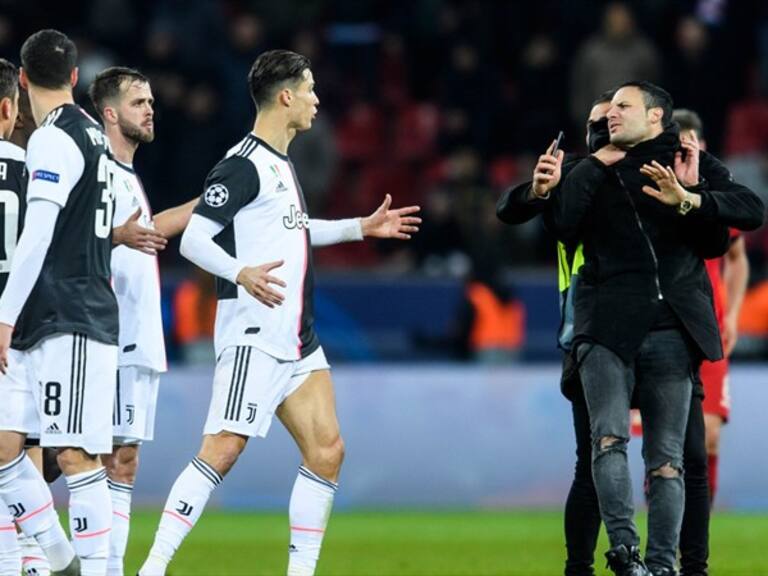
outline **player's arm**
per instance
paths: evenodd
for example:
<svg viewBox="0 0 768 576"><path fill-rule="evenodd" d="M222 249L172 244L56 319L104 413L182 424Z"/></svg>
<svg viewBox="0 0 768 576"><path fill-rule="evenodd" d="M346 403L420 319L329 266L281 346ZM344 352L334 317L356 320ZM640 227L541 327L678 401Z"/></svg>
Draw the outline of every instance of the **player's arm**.
<svg viewBox="0 0 768 576"><path fill-rule="evenodd" d="M27 168L30 176L27 191L28 206L23 230L15 251L6 287L0 299L0 371L5 373L8 361L8 352L15 323L38 279L52 238L59 212L66 204L70 192L82 175L84 168L84 160L74 141L64 132L53 126L47 126L36 131L30 140L27 152Z"/></svg>
<svg viewBox="0 0 768 576"><path fill-rule="evenodd" d="M405 240L410 239L410 235L417 232L422 219L412 215L420 211L420 206L412 206L396 209L389 209L392 201L391 195L387 194L383 202L369 217L335 220L310 219L311 238L313 247L318 247L363 240L364 237L393 238Z"/></svg>
<svg viewBox="0 0 768 576"><path fill-rule="evenodd" d="M254 267L249 266L230 255L212 239L224 229L224 225L198 214L193 214L182 236L180 250L182 255L201 268L232 283L241 285L254 297L269 308L282 304L284 296L271 288L270 284L286 287L283 281L268 274L271 270L282 265L283 261L274 262Z"/></svg>
<svg viewBox="0 0 768 576"><path fill-rule="evenodd" d="M727 308L724 319L724 330L723 335L725 356L729 356L737 342L738 336L737 326L739 313L745 294L749 276L749 264L746 253L744 237L740 236L734 240L724 258L724 265L723 274L727 297Z"/></svg>
<svg viewBox="0 0 768 576"><path fill-rule="evenodd" d="M172 238L182 233L188 224L195 208L199 202L199 196L186 203L165 210L156 215L153 219L155 230L166 238Z"/></svg>
<svg viewBox="0 0 768 576"><path fill-rule="evenodd" d="M130 248L149 254L153 255L165 248L167 244L167 240L164 234L156 230L142 226L139 222L141 214L141 207L123 223L118 226L113 226L112 236L113 246L124 245Z"/></svg>

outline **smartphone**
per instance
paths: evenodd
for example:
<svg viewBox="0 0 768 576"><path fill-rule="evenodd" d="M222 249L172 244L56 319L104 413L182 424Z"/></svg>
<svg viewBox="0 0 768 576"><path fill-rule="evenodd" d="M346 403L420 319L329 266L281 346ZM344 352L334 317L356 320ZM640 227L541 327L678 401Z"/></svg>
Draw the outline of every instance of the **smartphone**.
<svg viewBox="0 0 768 576"><path fill-rule="evenodd" d="M556 156L558 151L560 147L560 145L564 135L563 131L561 130L558 135L555 142L555 145L551 153L552 156Z"/></svg>

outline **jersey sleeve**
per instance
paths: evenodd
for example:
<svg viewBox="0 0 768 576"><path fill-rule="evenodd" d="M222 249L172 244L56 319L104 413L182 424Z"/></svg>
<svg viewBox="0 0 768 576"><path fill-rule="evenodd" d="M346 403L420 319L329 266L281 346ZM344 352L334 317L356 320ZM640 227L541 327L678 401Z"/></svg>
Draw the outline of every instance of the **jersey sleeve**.
<svg viewBox="0 0 768 576"><path fill-rule="evenodd" d="M218 163L209 174L205 182L204 191L194 213L219 223L225 226L232 222L237 212L252 201L258 196L260 185L258 172L252 162L246 158L239 156L231 156Z"/></svg>
<svg viewBox="0 0 768 576"><path fill-rule="evenodd" d="M59 128L53 125L42 127L33 132L28 144L26 160L28 176L27 200L42 199L52 201L61 207L65 206L70 193L83 174L85 162L82 153L72 138Z"/></svg>

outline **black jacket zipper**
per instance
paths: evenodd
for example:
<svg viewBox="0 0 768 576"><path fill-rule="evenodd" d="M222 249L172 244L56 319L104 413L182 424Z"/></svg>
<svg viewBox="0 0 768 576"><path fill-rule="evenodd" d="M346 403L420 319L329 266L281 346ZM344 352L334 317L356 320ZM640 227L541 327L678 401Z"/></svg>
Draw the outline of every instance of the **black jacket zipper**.
<svg viewBox="0 0 768 576"><path fill-rule="evenodd" d="M618 170L615 170L617 177L622 187L626 193L633 211L639 229L645 240L650 252L653 261L654 269L654 279L657 291L657 296L658 300L663 300L663 295L661 290L658 269L658 259L652 243L644 228L635 204L628 189L625 184Z"/></svg>

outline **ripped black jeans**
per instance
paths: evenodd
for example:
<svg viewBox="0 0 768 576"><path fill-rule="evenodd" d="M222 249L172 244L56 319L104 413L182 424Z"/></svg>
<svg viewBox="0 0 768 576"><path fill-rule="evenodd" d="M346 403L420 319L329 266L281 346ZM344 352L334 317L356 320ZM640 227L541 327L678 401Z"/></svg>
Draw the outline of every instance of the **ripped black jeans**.
<svg viewBox="0 0 768 576"><path fill-rule="evenodd" d="M626 446L629 439L630 400L634 395L643 419L643 456L649 484L648 503L648 539L646 549L646 564L654 568L674 568L684 506L683 467L683 447L692 391L690 353L684 336L679 330L649 331L632 363L626 363L610 349L596 343L582 343L578 348L579 371L589 412L592 444L592 471L602 517L612 547L624 544L628 546L639 545L639 538L634 521L634 506Z"/></svg>

